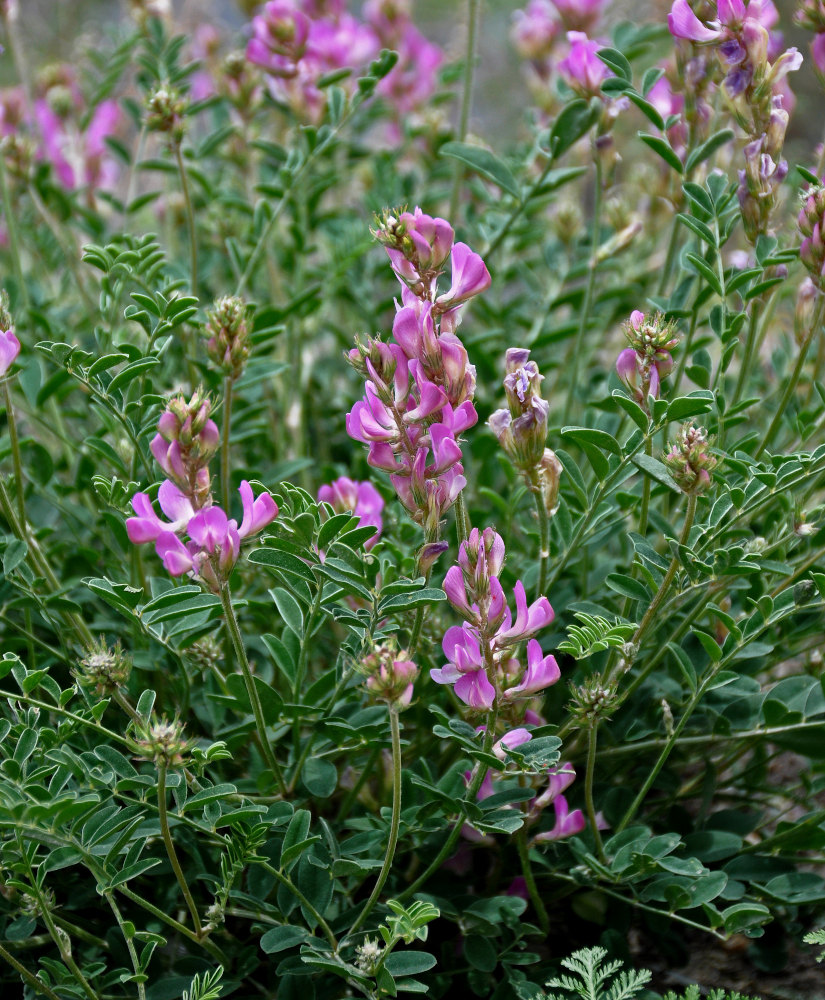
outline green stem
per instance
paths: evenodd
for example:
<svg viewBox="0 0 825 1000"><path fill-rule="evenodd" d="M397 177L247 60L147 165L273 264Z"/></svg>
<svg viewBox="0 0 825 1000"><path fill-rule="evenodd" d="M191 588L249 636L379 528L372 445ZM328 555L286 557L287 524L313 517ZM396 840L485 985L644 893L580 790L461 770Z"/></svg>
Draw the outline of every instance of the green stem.
<svg viewBox="0 0 825 1000"><path fill-rule="evenodd" d="M233 391L233 380L231 374L224 377L224 390L220 455L221 495L224 508L229 514L230 508L230 442L231 414Z"/></svg>
<svg viewBox="0 0 825 1000"><path fill-rule="evenodd" d="M166 799L166 784L167 764L162 761L157 764L158 776L157 798L160 827L162 836L168 857L192 918L194 931L198 939L202 938L204 934L196 904L192 896L178 859L169 828Z"/></svg>
<svg viewBox="0 0 825 1000"><path fill-rule="evenodd" d="M229 630L237 659L240 664L256 725L261 751L277 782L282 794L286 794L286 787L280 767L271 747L267 734L262 707L248 660L236 617L232 605L229 586L226 582L221 589L220 594L226 623Z"/></svg>
<svg viewBox="0 0 825 1000"><path fill-rule="evenodd" d="M680 347L681 355L675 377L672 383L672 395L674 399L678 396L681 383L690 353L698 320L698 312L695 308L691 315L690 324L687 335L683 343Z"/></svg>
<svg viewBox="0 0 825 1000"><path fill-rule="evenodd" d="M537 591L537 598L545 595L550 552L549 542L550 528L549 519L546 508L543 488L538 488L533 491L539 526L539 569Z"/></svg>
<svg viewBox="0 0 825 1000"><path fill-rule="evenodd" d="M670 586L676 573L679 563L678 552L673 557L659 588L636 631L631 641L632 644L638 646L643 638ZM695 516L697 504L697 498L696 494L689 494L688 499L688 504L682 529L679 540L679 545L682 546L686 544Z"/></svg>
<svg viewBox="0 0 825 1000"><path fill-rule="evenodd" d="M581 309L578 328L573 347L572 359L570 357L570 370L567 396L563 412L562 425L568 424L578 380L580 359L583 350L588 321L594 295L597 258L600 236L600 224L602 193L602 170L599 158L594 156L595 179L590 256L588 263L588 274L583 303Z"/></svg>
<svg viewBox="0 0 825 1000"><path fill-rule="evenodd" d="M47 985L23 966L1 943L0 945L0 957L19 974L24 981L36 992L41 994L51 1000L61 1000L61 998Z"/></svg>
<svg viewBox="0 0 825 1000"><path fill-rule="evenodd" d="M316 921L327 939L333 951L337 951L338 943L329 925L317 909L300 890L289 877L267 862L262 862L262 867L272 875L278 882L284 886L298 899L301 904L312 916Z"/></svg>
<svg viewBox="0 0 825 1000"><path fill-rule="evenodd" d="M643 537L647 534L649 506L651 491L651 477L645 476L643 481L641 502L639 516L638 532ZM648 457L652 457L653 447L652 437L645 438L645 453Z"/></svg>
<svg viewBox="0 0 825 1000"><path fill-rule="evenodd" d="M467 0L468 19L463 80L463 88L457 137L459 141L463 142L467 134L472 103L473 80L475 64L475 56L479 27L479 15L481 0ZM457 212L463 171L463 165L457 160L455 166L449 210L449 220L454 220Z"/></svg>
<svg viewBox="0 0 825 1000"><path fill-rule="evenodd" d="M178 141L173 143L174 153L181 183L181 189L185 207L190 248L190 270L192 294L196 297L198 296L198 267L195 219L188 181L181 149L181 143Z"/></svg>
<svg viewBox="0 0 825 1000"><path fill-rule="evenodd" d="M735 406L740 400L752 366L757 339L758 323L761 310L761 303L757 300L752 305L745 348L731 406Z"/></svg>
<svg viewBox="0 0 825 1000"><path fill-rule="evenodd" d="M377 902L392 867L398 838L401 810L401 775L402 769L399 716L397 708L391 705L389 711L392 747L392 763L393 773L391 821L384 862L370 897L352 927L348 936L352 936L364 923Z"/></svg>
<svg viewBox="0 0 825 1000"><path fill-rule="evenodd" d="M122 933L133 966L138 995L138 1000L146 1000L146 991L145 984L140 977L140 963L138 955L134 945L133 935L127 933L122 915L114 899L114 894L111 891L103 893L113 913L117 923Z"/></svg>
<svg viewBox="0 0 825 1000"><path fill-rule="evenodd" d="M540 928L545 936L549 933L550 925L548 914L538 890L530 863L526 835L526 829L523 825L516 834L516 843L522 872L529 896L539 921Z"/></svg>
<svg viewBox="0 0 825 1000"><path fill-rule="evenodd" d="M219 947L207 937L200 937L193 931L130 889L124 884L116 887L118 892L124 895L159 920L192 942L201 946L220 963L226 967L229 961L227 957Z"/></svg>
<svg viewBox="0 0 825 1000"><path fill-rule="evenodd" d="M821 299L816 311L807 335L800 346L797 360L795 366L781 398L778 408L768 429L754 457L758 459L771 443L780 423L785 410L795 389L803 369L811 340L822 324L824 307Z"/></svg>
<svg viewBox="0 0 825 1000"><path fill-rule="evenodd" d="M662 270L660 281L658 288L658 295L663 295L667 286L672 268L678 244L679 226L678 220L674 215L665 261Z"/></svg>
<svg viewBox="0 0 825 1000"><path fill-rule="evenodd" d="M584 789L586 810L590 827L594 838L597 855L599 859L603 864L607 863L600 831L598 828L593 793L593 785L595 769L599 719L592 719L589 726L588 735L588 748Z"/></svg>
<svg viewBox="0 0 825 1000"><path fill-rule="evenodd" d="M417 891L434 873L438 871L446 858L450 856L458 840L466 818L462 813L456 821L453 828L436 857L419 877L398 896L399 901L403 901ZM489 712L486 721L485 735L483 749L485 754L489 755L494 739L498 710L497 701ZM489 765L479 761L475 775L467 791L465 800L474 803L478 792L489 769Z"/></svg>

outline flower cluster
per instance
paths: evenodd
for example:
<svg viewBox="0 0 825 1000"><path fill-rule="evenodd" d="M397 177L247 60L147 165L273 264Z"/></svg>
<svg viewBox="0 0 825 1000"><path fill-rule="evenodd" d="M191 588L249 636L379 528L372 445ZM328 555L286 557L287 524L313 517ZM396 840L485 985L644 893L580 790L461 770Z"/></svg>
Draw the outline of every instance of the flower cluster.
<svg viewBox="0 0 825 1000"><path fill-rule="evenodd" d="M593 54L600 46L589 38L597 27L607 0L529 0L525 9L514 12L511 38L519 54L530 63L532 82L546 92L555 64L572 88L601 96L596 81L601 82L610 72Z"/></svg>
<svg viewBox="0 0 825 1000"><path fill-rule="evenodd" d="M218 299L207 313L204 331L207 354L215 366L227 376L236 379L242 374L249 356L248 329L246 318L246 305L241 298L234 296L225 296Z"/></svg>
<svg viewBox="0 0 825 1000"><path fill-rule="evenodd" d="M498 698L506 703L528 699L556 682L561 674L553 655L544 656L539 643L533 637L552 622L554 614L547 598L543 596L528 606L525 590L520 579L515 585L516 615L512 615L498 576L504 563L504 542L490 527L480 531L474 527L466 541L461 544L458 561L446 574L443 586L449 602L465 620L465 624L447 629L442 645L448 663L441 668L431 670L431 678L440 684L452 684L457 697L476 710L490 709ZM513 647L527 640L526 668L513 656Z"/></svg>
<svg viewBox="0 0 825 1000"><path fill-rule="evenodd" d="M221 508L213 504L208 464L219 443L219 430L209 416L211 404L198 389L187 403L183 395L172 399L158 421L158 432L150 444L151 451L168 478L159 486L158 499L161 510L169 520L165 521L156 514L149 494L138 492L131 501L135 516L126 520L128 537L135 545L153 542L166 570L173 576L188 574L198 578L216 594L228 578L238 558L241 540L260 531L278 515L278 506L267 492L255 498L250 484L244 480L239 487L243 513L240 525Z"/></svg>
<svg viewBox="0 0 825 1000"><path fill-rule="evenodd" d="M710 453L708 435L706 429L697 427L691 423L687 423L682 428L677 438L664 457L664 462L677 485L687 494L697 494L706 491L711 485L711 474L717 463L716 458Z"/></svg>
<svg viewBox="0 0 825 1000"><path fill-rule="evenodd" d="M394 343L371 339L349 352L349 361L366 378L365 397L352 408L346 421L348 435L368 445L370 465L389 472L397 495L415 521L422 524L431 540L436 537L440 520L465 484L458 436L478 421L472 399L475 388L475 371L455 331L464 303L490 286L490 276L481 258L462 243L454 243L453 230L445 220L431 217L418 210L385 217L375 235L387 249L394 272L402 285L402 303L397 309L393 325ZM452 268L452 284L446 292L438 295L437 281L448 258Z"/></svg>
<svg viewBox="0 0 825 1000"><path fill-rule="evenodd" d="M648 395L659 398L662 379L669 375L673 367L671 351L679 341L674 335L674 322L665 320L661 312L649 319L642 311L634 310L624 326L624 331L630 346L620 352L616 364L617 373L639 404L647 410Z"/></svg>
<svg viewBox="0 0 825 1000"><path fill-rule="evenodd" d="M822 291L825 286L825 186L817 186L811 188L803 197L802 205L798 217L798 225L802 238L800 250L800 258L807 269L815 286Z"/></svg>
<svg viewBox="0 0 825 1000"><path fill-rule="evenodd" d="M158 432L150 443L150 450L167 477L179 486L195 510L207 505L211 487L211 479L208 468L208 463L218 448L220 436L217 426L210 417L211 402L197 389L188 402L183 395L172 398L158 422Z"/></svg>
<svg viewBox="0 0 825 1000"><path fill-rule="evenodd" d="M781 53L781 35L772 31L778 20L778 12L770 0L718 0L715 19L706 23L697 16L687 0L675 0L668 18L668 27L674 37L694 46L713 46L722 75L722 92L736 120L751 140L745 148L745 169L740 171L739 195L746 235L753 244L760 233L767 233L779 186L787 173L787 164L781 158L788 121L787 105L791 97L787 87L787 74L798 69L802 61L800 53L793 47Z"/></svg>
<svg viewBox="0 0 825 1000"><path fill-rule="evenodd" d="M422 36L409 17L409 4L399 0L371 0L364 7L364 22L347 12L343 0L331 0L323 5L309 0L269 0L251 22L252 36L246 50L247 59L265 71L270 89L275 99L290 106L298 116L314 122L319 121L326 105L326 95L318 83L324 75L346 69L361 69L377 56L381 48L393 49L400 56L395 67L381 82L379 93L393 104L400 114L407 114L424 106L436 88L436 73L442 61L441 50Z"/></svg>
<svg viewBox="0 0 825 1000"><path fill-rule="evenodd" d="M367 550L371 549L380 538L383 526L382 515L384 500L373 484L368 481L357 482L347 477L339 477L333 483L322 485L318 491L317 500L331 504L336 513L351 512L360 519L360 527L373 526L376 530L364 545Z"/></svg>
<svg viewBox="0 0 825 1000"><path fill-rule="evenodd" d="M417 665L407 658L408 654L406 650L397 651L393 644L384 644L375 649L363 659L360 669L366 676L366 687L374 698L385 702L397 711L408 707L412 699L414 682L419 673Z"/></svg>
<svg viewBox="0 0 825 1000"><path fill-rule="evenodd" d="M509 348L506 353L504 386L508 407L497 410L489 417L488 424L511 462L523 475L528 489L542 495L547 513L551 516L557 508L559 483L562 468L553 451L545 447L549 405L541 395L541 383L544 379L535 362L528 360L530 351L522 348Z"/></svg>
<svg viewBox="0 0 825 1000"><path fill-rule="evenodd" d="M239 554L241 540L260 531L277 516L278 508L271 496L266 492L255 498L250 484L243 480L239 489L244 515L240 526L219 507L211 504L196 511L188 497L171 480L165 480L159 488L158 499L162 511L170 521L164 521L155 512L149 494L137 493L131 501L136 516L126 520L128 537L135 545L153 541L166 570L173 576L187 574L196 576L215 592L219 592L222 584L229 576ZM185 534L189 538L185 545L180 536Z"/></svg>
<svg viewBox="0 0 825 1000"><path fill-rule="evenodd" d="M821 0L801 0L800 5L794 16L794 20L802 27L815 33L811 45L811 54L815 70L821 82L825 85L825 2Z"/></svg>
<svg viewBox="0 0 825 1000"><path fill-rule="evenodd" d="M550 842L576 835L584 830L586 822L583 812L579 809L570 810L567 800L563 794L575 780L576 774L572 764L564 763L547 770L538 780L547 782L546 788L527 802L524 818L526 824L532 826L540 820L544 811L552 805L554 813L554 823L552 828L535 833L531 840L532 844ZM522 728L509 731L495 744L494 753L504 760L505 751L522 745L532 738L528 730ZM482 801L496 793L496 785L507 776L506 772L501 773L488 771L477 793L477 799ZM462 831L469 840L478 840L480 835L467 823ZM464 779L469 783L471 772L467 772Z"/></svg>

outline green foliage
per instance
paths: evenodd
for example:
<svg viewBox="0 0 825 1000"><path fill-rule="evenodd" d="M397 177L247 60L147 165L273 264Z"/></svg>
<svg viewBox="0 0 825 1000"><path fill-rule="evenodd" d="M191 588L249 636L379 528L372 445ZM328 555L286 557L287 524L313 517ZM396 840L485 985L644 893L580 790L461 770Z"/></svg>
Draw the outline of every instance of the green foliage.
<svg viewBox="0 0 825 1000"><path fill-rule="evenodd" d="M649 971L639 971L623 970L621 961L603 962L607 956L606 949L596 948L581 949L562 961L562 966L571 972L574 976L562 975L547 982L547 989L562 989L564 993L547 993L547 1000L568 1000L572 996L578 996L585 1000L632 1000L652 977Z"/></svg>

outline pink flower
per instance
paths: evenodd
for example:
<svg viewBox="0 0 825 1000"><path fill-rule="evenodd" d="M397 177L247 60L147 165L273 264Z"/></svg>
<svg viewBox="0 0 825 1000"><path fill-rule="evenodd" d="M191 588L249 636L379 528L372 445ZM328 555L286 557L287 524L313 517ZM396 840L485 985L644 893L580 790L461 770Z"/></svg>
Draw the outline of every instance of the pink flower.
<svg viewBox="0 0 825 1000"><path fill-rule="evenodd" d="M588 38L582 31L569 31L567 37L570 48L567 57L559 62L558 68L568 85L578 93L586 97L601 96L601 84L612 73L596 54L602 46Z"/></svg>
<svg viewBox="0 0 825 1000"><path fill-rule="evenodd" d="M173 482L165 479L158 491L158 500L162 511L171 521L165 522L155 514L149 495L145 493L137 493L131 501L136 517L128 518L126 522L127 534L133 544L142 544L158 539L161 534L181 532L195 513L191 502Z"/></svg>
<svg viewBox="0 0 825 1000"><path fill-rule="evenodd" d="M239 537L244 538L257 533L278 516L278 507L269 493L265 492L254 498L252 489L248 481L243 480L239 488L243 510L242 522L238 530Z"/></svg>
<svg viewBox="0 0 825 1000"><path fill-rule="evenodd" d="M20 353L21 345L12 328L5 330L0 330L0 377L5 375Z"/></svg>
<svg viewBox="0 0 825 1000"><path fill-rule="evenodd" d="M367 550L371 549L379 539L382 531L382 513L384 501L377 489L369 482L356 482L346 477L340 477L331 484L321 486L318 492L318 500L329 503L338 514L349 510L360 519L360 526L374 526L377 532L364 544Z"/></svg>
<svg viewBox="0 0 825 1000"><path fill-rule="evenodd" d="M505 734L493 745L492 750L496 757L503 761L506 759L506 751L516 748L528 742L532 739L531 733L526 729L522 727L511 730Z"/></svg>
<svg viewBox="0 0 825 1000"><path fill-rule="evenodd" d="M455 243L452 249L452 271L451 286L447 293L439 296L435 301L441 312L450 309L485 291L491 285L491 277L481 257L463 243Z"/></svg>
<svg viewBox="0 0 825 1000"><path fill-rule="evenodd" d="M580 809L570 811L564 795L558 795L553 802L556 818L554 826L550 831L541 832L535 836L534 843L548 842L576 835L584 830L586 823L584 815Z"/></svg>
<svg viewBox="0 0 825 1000"><path fill-rule="evenodd" d="M504 620L494 638L494 643L498 649L521 642L549 625L554 620L554 612L546 597L540 597L528 607L523 583L519 580L515 583L514 591L516 602L516 618L512 622L509 608L505 609Z"/></svg>
<svg viewBox="0 0 825 1000"><path fill-rule="evenodd" d="M547 771L548 783L548 788L530 803L530 814L537 815L545 808L551 804L575 781L576 774L572 764L566 763Z"/></svg>
<svg viewBox="0 0 825 1000"><path fill-rule="evenodd" d="M429 673L435 682L441 684L453 684L456 695L469 706L476 709L490 709L495 699L495 689L487 676L477 634L467 625L450 627L444 637L442 648L449 661L440 669L432 669Z"/></svg>
<svg viewBox="0 0 825 1000"><path fill-rule="evenodd" d="M540 644L534 638L527 643L527 668L518 685L505 690L503 696L507 701L522 698L528 698L556 683L560 677L560 671L554 655L543 656Z"/></svg>
<svg viewBox="0 0 825 1000"><path fill-rule="evenodd" d="M569 30L587 32L592 30L596 25L608 0L553 0L554 5L557 9L565 26Z"/></svg>
<svg viewBox="0 0 825 1000"><path fill-rule="evenodd" d="M710 28L703 24L696 15L687 0L674 0L671 10L667 18L668 28L671 34L676 38L697 42L712 42L718 40L721 34L720 30Z"/></svg>
<svg viewBox="0 0 825 1000"><path fill-rule="evenodd" d="M540 60L547 58L551 53L554 45L563 28L557 19L555 5L549 0L529 0L525 10L514 11L511 38L520 55L525 59Z"/></svg>

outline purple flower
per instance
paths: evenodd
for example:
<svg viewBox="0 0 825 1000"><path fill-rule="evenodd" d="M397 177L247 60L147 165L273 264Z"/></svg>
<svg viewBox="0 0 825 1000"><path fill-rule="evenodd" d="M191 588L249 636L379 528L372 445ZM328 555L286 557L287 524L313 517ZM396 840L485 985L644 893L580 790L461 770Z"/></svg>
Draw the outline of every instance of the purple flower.
<svg viewBox="0 0 825 1000"><path fill-rule="evenodd" d="M496 694L495 689L487 676L477 634L469 625L451 627L444 636L442 647L449 662L440 669L432 669L429 673L435 682L441 684L453 684L456 695L469 706L476 709L489 709L493 705Z"/></svg>
<svg viewBox="0 0 825 1000"><path fill-rule="evenodd" d="M607 67L596 54L602 46L598 43L588 38L584 32L576 31L569 31L567 37L570 48L567 57L558 63L558 69L572 90L586 97L601 96L601 85L611 74Z"/></svg>
<svg viewBox="0 0 825 1000"><path fill-rule="evenodd" d="M540 597L528 607L524 584L520 580L515 583L514 591L517 607L515 621L511 620L509 608L505 609L504 619L494 638L494 644L498 649L521 642L549 625L554 620L554 612L546 597Z"/></svg>
<svg viewBox="0 0 825 1000"><path fill-rule="evenodd" d="M709 28L699 20L687 0L674 0L671 10L667 18L668 28L673 37L696 42L712 42L718 40L721 34L720 30Z"/></svg>
<svg viewBox="0 0 825 1000"><path fill-rule="evenodd" d="M558 11L565 26L568 30L586 32L591 30L595 27L608 0L552 0Z"/></svg>
<svg viewBox="0 0 825 1000"><path fill-rule="evenodd" d="M505 734L493 745L492 750L496 757L503 761L506 759L506 752L524 744L530 741L532 737L531 733L526 729L522 727L511 730Z"/></svg>
<svg viewBox="0 0 825 1000"><path fill-rule="evenodd" d="M195 512L191 502L173 482L165 479L158 491L158 500L162 511L170 520L166 523L155 514L151 500L146 493L136 493L131 502L136 516L126 520L127 535L133 544L142 544L156 540L161 534L178 532L184 529Z"/></svg>
<svg viewBox="0 0 825 1000"><path fill-rule="evenodd" d="M452 249L451 263L452 267L451 286L448 292L436 298L436 306L443 312L456 306L485 291L491 285L491 277L481 257L463 243L455 243Z"/></svg>
<svg viewBox="0 0 825 1000"><path fill-rule="evenodd" d="M503 693L504 699L508 701L523 698L528 698L556 683L560 677L560 671L554 655L543 656L540 644L533 638L527 643L527 668L518 685L507 689Z"/></svg>
<svg viewBox="0 0 825 1000"><path fill-rule="evenodd" d="M7 330L0 330L0 377L5 375L20 353L21 345L13 330L10 326Z"/></svg>
<svg viewBox="0 0 825 1000"><path fill-rule="evenodd" d="M537 815L545 808L554 802L575 780L576 774L572 764L566 763L547 771L548 783L548 788L531 802L530 811L532 815Z"/></svg>
<svg viewBox="0 0 825 1000"><path fill-rule="evenodd" d="M536 835L533 840L534 843L548 842L576 835L584 830L586 823L584 815L579 808L570 812L566 799L563 795L558 795L553 802L555 813L555 823L553 828L549 831L542 832Z"/></svg>
<svg viewBox="0 0 825 1000"><path fill-rule="evenodd" d="M321 486L318 492L318 500L329 503L337 513L350 511L360 519L360 526L374 526L377 530L365 544L367 550L371 549L379 539L382 531L382 512L385 502L375 487L369 482L356 482L346 477L340 477L331 484Z"/></svg>
<svg viewBox="0 0 825 1000"><path fill-rule="evenodd" d="M549 0L529 0L526 9L514 11L511 38L520 55L524 58L536 61L546 59L551 53L555 43L563 29L556 16L556 6Z"/></svg>

